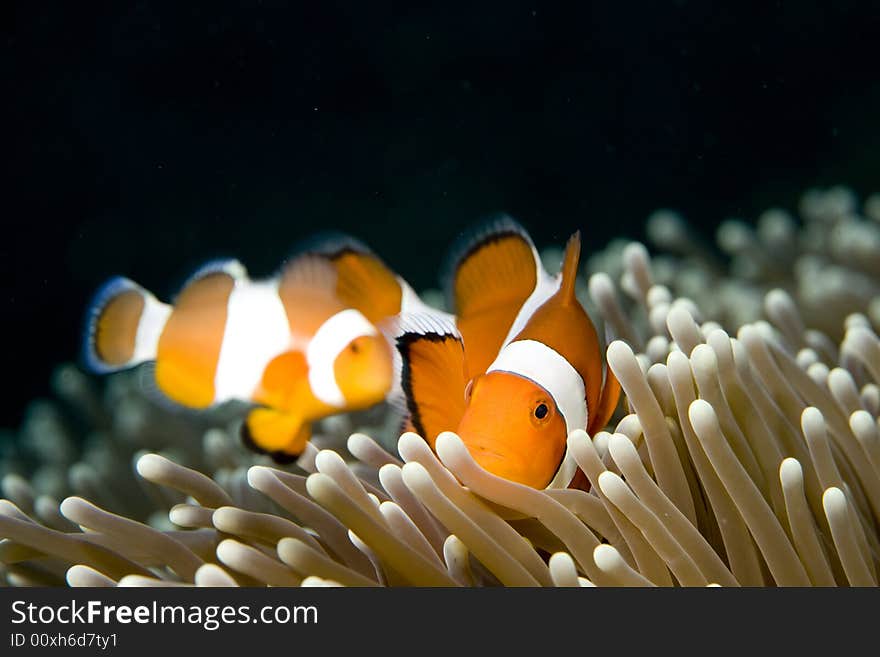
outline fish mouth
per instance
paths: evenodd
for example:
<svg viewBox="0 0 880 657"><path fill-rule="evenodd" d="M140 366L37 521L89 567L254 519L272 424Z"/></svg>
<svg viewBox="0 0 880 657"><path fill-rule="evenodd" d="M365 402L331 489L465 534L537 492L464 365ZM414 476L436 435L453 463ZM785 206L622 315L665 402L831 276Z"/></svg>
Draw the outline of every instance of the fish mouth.
<svg viewBox="0 0 880 657"><path fill-rule="evenodd" d="M508 455L503 454L485 445L482 438L463 435L460 438L467 449L476 462L484 469L491 472L493 471L486 464L493 463L503 462L508 459Z"/></svg>
<svg viewBox="0 0 880 657"><path fill-rule="evenodd" d="M473 452L477 452L481 455L485 455L500 459L506 458L502 454L494 450L478 445L469 445L465 439L464 444L470 450L476 459L477 454Z"/></svg>
<svg viewBox="0 0 880 657"><path fill-rule="evenodd" d="M516 449L510 448L499 440L497 436L493 439L484 435L469 435L465 434L460 435L461 439L477 466L487 473L500 478L539 489L545 488L558 469L558 464L548 476L542 476L540 467L536 468L536 464Z"/></svg>

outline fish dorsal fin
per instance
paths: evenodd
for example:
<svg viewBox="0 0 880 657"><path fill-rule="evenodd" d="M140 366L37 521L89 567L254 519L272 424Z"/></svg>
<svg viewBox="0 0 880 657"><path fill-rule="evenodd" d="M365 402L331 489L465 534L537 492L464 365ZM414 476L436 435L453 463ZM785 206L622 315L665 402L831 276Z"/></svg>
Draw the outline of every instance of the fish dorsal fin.
<svg viewBox="0 0 880 657"><path fill-rule="evenodd" d="M464 237L454 249L447 268L446 287L450 306L457 317L457 325L465 343L469 376L483 373L496 356L502 345L522 306L534 291L544 272L536 250L526 231L510 217L502 215L479 226Z"/></svg>
<svg viewBox="0 0 880 657"><path fill-rule="evenodd" d="M278 277L278 293L287 314L292 336L312 337L324 321L345 307L336 294L337 273L331 262L319 255L306 253L295 257L284 264Z"/></svg>
<svg viewBox="0 0 880 657"><path fill-rule="evenodd" d="M303 247L308 252L326 257L335 267L337 274L336 292L342 302L348 307L358 309L370 322L377 323L400 312L402 304L402 286L397 276L381 259L359 240L342 233L326 233L314 238Z"/></svg>
<svg viewBox="0 0 880 657"><path fill-rule="evenodd" d="M461 337L451 323L430 315L408 315L399 319L394 340L400 368L400 387L409 425L433 447L436 437L443 431L457 429L465 408L464 395L467 382L465 367L464 349Z"/></svg>
<svg viewBox="0 0 880 657"><path fill-rule="evenodd" d="M578 303L575 294L576 279L581 247L580 231L576 231L568 240L565 251L560 273L561 281L558 293L560 300L563 304L567 304Z"/></svg>
<svg viewBox="0 0 880 657"><path fill-rule="evenodd" d="M326 293L335 291L337 279L336 271L326 258L317 254L305 253L288 260L282 266L280 274L280 286L286 286L292 289L309 289L316 290Z"/></svg>
<svg viewBox="0 0 880 657"><path fill-rule="evenodd" d="M235 280L245 280L248 276L247 271L243 264L236 259L230 258L217 258L206 262L197 268L185 281L181 287L181 291L197 280L214 274L223 273L229 275Z"/></svg>
<svg viewBox="0 0 880 657"><path fill-rule="evenodd" d="M369 247L361 241L349 234L339 231L329 230L316 233L294 246L291 253L291 259L306 254L325 256L331 259L344 252L371 253Z"/></svg>

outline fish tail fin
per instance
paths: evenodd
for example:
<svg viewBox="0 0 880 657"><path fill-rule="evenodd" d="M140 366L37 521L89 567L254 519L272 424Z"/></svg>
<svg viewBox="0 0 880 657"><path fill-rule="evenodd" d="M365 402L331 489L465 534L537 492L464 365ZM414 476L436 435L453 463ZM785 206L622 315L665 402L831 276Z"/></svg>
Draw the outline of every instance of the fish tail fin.
<svg viewBox="0 0 880 657"><path fill-rule="evenodd" d="M248 276L247 270L241 262L233 258L215 258L205 262L192 272L180 288L180 293L192 284L198 281L214 274L225 274L231 277L235 280L246 280Z"/></svg>
<svg viewBox="0 0 880 657"><path fill-rule="evenodd" d="M294 462L301 455L312 435L310 424L301 420L298 416L269 408L259 407L250 411L241 427L241 437L244 444L253 451L269 455L277 464L288 464Z"/></svg>
<svg viewBox="0 0 880 657"><path fill-rule="evenodd" d="M561 277L561 282L559 291L560 299L565 303L572 303L576 301L575 292L575 287L581 248L581 239L580 232L578 229L568 240L560 273Z"/></svg>
<svg viewBox="0 0 880 657"><path fill-rule="evenodd" d="M87 368L96 373L106 373L128 368L155 359L158 341L171 312L171 306L160 302L149 292L131 280L123 277L113 277L97 290L87 311L83 345L83 359Z"/></svg>

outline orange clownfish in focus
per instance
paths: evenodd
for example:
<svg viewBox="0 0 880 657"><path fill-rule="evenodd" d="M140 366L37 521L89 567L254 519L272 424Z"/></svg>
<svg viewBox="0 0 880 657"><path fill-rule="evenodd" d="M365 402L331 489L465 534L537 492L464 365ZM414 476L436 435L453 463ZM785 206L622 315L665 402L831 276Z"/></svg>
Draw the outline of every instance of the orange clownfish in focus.
<svg viewBox="0 0 880 657"><path fill-rule="evenodd" d="M359 242L344 236L333 236L314 243L287 262L276 276L266 280L251 280L240 263L234 260L213 262L201 269L187 282L173 304L165 304L136 283L121 277L110 280L94 297L87 324L84 348L86 366L101 374L153 361L156 387L169 399L188 408L204 409L233 399L254 403L241 429L246 445L283 463L295 460L311 437L311 423L329 415L367 408L383 401L394 383L391 348L376 324L404 310L429 311L408 285Z"/></svg>
<svg viewBox="0 0 880 657"><path fill-rule="evenodd" d="M476 234L454 259L448 289L456 317L456 325L438 318L411 316L401 318L396 345L401 361L401 385L408 417L408 426L432 445L443 430L454 430L477 462L490 473L536 488L569 486L577 472L576 464L566 456L566 437L577 428L593 433L606 425L618 402L620 387L608 370L603 381L603 360L595 328L575 295L575 282L580 252L580 235L576 232L568 242L560 274L554 278L547 273L527 232L506 216Z"/></svg>

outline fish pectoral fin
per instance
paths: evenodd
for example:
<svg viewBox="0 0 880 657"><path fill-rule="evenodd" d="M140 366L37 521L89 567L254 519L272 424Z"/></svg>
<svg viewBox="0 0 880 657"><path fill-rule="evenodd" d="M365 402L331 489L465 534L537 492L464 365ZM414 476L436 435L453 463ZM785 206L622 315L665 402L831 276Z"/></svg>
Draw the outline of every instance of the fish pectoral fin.
<svg viewBox="0 0 880 657"><path fill-rule="evenodd" d="M465 410L464 392L467 382L465 367L464 347L461 338L452 326L444 327L434 318L417 317L404 320L401 333L395 340L401 363L400 382L408 417L407 424L433 447L435 439L441 431L457 429Z"/></svg>
<svg viewBox="0 0 880 657"><path fill-rule="evenodd" d="M294 350L289 350L275 356L266 366L260 382L252 396L254 402L270 409L288 408L295 397L303 392L303 387L308 385L308 365L306 357L302 351Z"/></svg>
<svg viewBox="0 0 880 657"><path fill-rule="evenodd" d="M250 411L241 428L242 439L246 446L257 452L268 454L278 463L289 463L295 461L302 453L311 436L311 425L294 415L268 408L257 408Z"/></svg>

